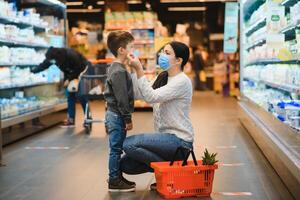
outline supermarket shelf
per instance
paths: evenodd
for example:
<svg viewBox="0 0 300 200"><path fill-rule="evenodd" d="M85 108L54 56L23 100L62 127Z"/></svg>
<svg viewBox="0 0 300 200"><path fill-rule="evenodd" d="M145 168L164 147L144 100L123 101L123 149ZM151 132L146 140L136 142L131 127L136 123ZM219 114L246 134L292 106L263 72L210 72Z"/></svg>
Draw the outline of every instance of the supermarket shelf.
<svg viewBox="0 0 300 200"><path fill-rule="evenodd" d="M243 7L244 9L243 8L244 17L245 21L248 21L255 10L257 10L260 6L264 4L266 0L255 0L257 1L251 0L246 0L246 2L245 2Z"/></svg>
<svg viewBox="0 0 300 200"><path fill-rule="evenodd" d="M26 84L19 85L17 84L12 85L8 86L1 86L0 84L0 90L4 90L16 88L19 88L32 87L44 85L48 85L58 83L56 82L39 82L41 83Z"/></svg>
<svg viewBox="0 0 300 200"><path fill-rule="evenodd" d="M252 78L244 77L245 80L250 80L250 81L262 83L268 86L278 89L288 92L298 94L296 95L300 95L300 86L290 85L282 85L263 80L257 80Z"/></svg>
<svg viewBox="0 0 300 200"><path fill-rule="evenodd" d="M239 109L239 118L243 125L247 130L266 157L283 181L291 193L294 195L295 199L300 196L300 190L295 185L300 185L300 179L299 172L300 168L299 164L300 158L300 150L292 147L299 145L299 140L297 139L299 136L299 132L283 123L277 119L271 114L246 97L243 96L242 101L238 102L241 109Z"/></svg>
<svg viewBox="0 0 300 200"><path fill-rule="evenodd" d="M23 67L27 66L25 67L33 66L37 66L40 64L38 63L34 64L30 63L32 64L28 63L29 64L23 63L0 63L0 65L1 67L6 66L6 67L13 66L25 66Z"/></svg>
<svg viewBox="0 0 300 200"><path fill-rule="evenodd" d="M281 30L280 33L284 33L285 34L289 32L294 30L295 28L300 27L300 21L299 21L295 24L293 24L286 27Z"/></svg>
<svg viewBox="0 0 300 200"><path fill-rule="evenodd" d="M1 120L1 128L5 128L24 122L39 117L55 112L63 110L67 108L67 103L61 103L56 105L50 106L45 108L30 112L7 119Z"/></svg>
<svg viewBox="0 0 300 200"><path fill-rule="evenodd" d="M299 1L297 0L286 0L282 2L281 5L285 6L290 7L294 5Z"/></svg>
<svg viewBox="0 0 300 200"><path fill-rule="evenodd" d="M51 46L48 46L37 44L25 42L15 41L10 39L0 38L0 45L6 45L12 47L28 47L40 49L46 49L50 47Z"/></svg>
<svg viewBox="0 0 300 200"><path fill-rule="evenodd" d="M282 61L278 59L268 59L264 60L259 60L246 64L246 66L259 65L275 64L299 64L300 66L300 60L296 60Z"/></svg>
<svg viewBox="0 0 300 200"><path fill-rule="evenodd" d="M255 23L248 28L246 32L246 36L248 37L258 30L266 26L266 18L264 18L260 20Z"/></svg>
<svg viewBox="0 0 300 200"><path fill-rule="evenodd" d="M12 24L18 26L20 28L27 28L31 27L33 28L35 32L45 32L47 28L47 27L42 26L29 23L20 21L19 19L8 18L3 16L0 16L0 23L7 24Z"/></svg>
<svg viewBox="0 0 300 200"><path fill-rule="evenodd" d="M253 43L255 44L253 44L249 46L248 45L247 51L249 51L249 50L254 48L258 46L260 46L266 43L266 39L261 39L255 42Z"/></svg>
<svg viewBox="0 0 300 200"><path fill-rule="evenodd" d="M51 5L49 6L53 5L57 5L60 6L60 7L65 9L66 7L66 5L60 1L58 0L36 0L38 4L39 3L46 5Z"/></svg>

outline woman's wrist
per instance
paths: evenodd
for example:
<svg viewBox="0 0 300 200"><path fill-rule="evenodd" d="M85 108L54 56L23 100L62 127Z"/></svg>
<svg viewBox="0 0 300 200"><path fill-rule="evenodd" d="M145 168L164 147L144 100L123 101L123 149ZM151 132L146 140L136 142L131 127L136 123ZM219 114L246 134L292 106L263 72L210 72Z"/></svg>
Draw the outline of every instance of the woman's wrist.
<svg viewBox="0 0 300 200"><path fill-rule="evenodd" d="M138 68L137 70L136 68L137 77L138 79L144 76L144 73L143 68Z"/></svg>

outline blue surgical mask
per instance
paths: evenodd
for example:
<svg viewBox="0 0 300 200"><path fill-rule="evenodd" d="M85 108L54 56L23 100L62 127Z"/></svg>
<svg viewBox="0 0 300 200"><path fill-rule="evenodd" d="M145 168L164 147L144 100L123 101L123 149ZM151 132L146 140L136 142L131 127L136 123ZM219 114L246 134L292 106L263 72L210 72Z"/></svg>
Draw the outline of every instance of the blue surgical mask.
<svg viewBox="0 0 300 200"><path fill-rule="evenodd" d="M170 63L169 58L165 53L162 53L159 55L158 62L159 65L162 70L166 71L171 67Z"/></svg>

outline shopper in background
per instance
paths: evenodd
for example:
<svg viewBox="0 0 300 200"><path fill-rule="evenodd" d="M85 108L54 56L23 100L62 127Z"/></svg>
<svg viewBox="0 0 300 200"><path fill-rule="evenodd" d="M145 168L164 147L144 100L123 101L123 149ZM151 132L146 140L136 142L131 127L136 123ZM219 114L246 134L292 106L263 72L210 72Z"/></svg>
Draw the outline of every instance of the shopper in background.
<svg viewBox="0 0 300 200"><path fill-rule="evenodd" d="M123 150L123 143L126 137L127 132L133 128L131 114L134 110L134 95L133 86L130 74L126 70L125 64L127 61L127 55L132 51L134 38L129 32L123 31L116 31L109 33L107 41L108 47L115 57L115 59L108 70L106 86L104 94L107 104L106 121L106 125L109 136L109 146L110 150L109 157L109 173L108 188L110 192L129 192L135 190L135 183L127 180L123 177L120 168L120 161Z"/></svg>
<svg viewBox="0 0 300 200"><path fill-rule="evenodd" d="M202 79L204 78L201 78L201 73L205 73L204 72L205 63L202 55L202 51L204 50L202 46L200 45L199 45L194 49L193 54L193 62L192 60L193 69L195 73L195 90L199 90L201 91L206 89L205 84L205 83Z"/></svg>
<svg viewBox="0 0 300 200"><path fill-rule="evenodd" d="M152 134L143 134L131 136L126 139L123 146L125 154L121 160L121 167L123 172L129 174L139 174L153 171L150 167L150 162L169 161L172 159L173 155L178 147L193 148L194 134L192 124L189 116L193 90L191 81L183 71L185 65L189 58L189 50L188 46L180 42L173 41L165 46L159 57L158 61L161 68L164 72L160 73L152 86L144 74L142 65L138 59L132 55L128 56L130 66L136 70L132 75L135 95L137 99L141 99L153 105L154 117L154 125L156 133ZM182 155L178 155L177 159L183 159ZM156 185L152 183L151 188L153 189Z"/></svg>
<svg viewBox="0 0 300 200"><path fill-rule="evenodd" d="M56 48L50 47L46 53L46 59L38 66L34 68L31 68L31 72L36 73L40 72L47 69L54 64L64 73L64 87L68 87L70 83L76 84L80 74L84 72L90 64L86 59L86 58L76 51L72 49L68 48ZM63 124L62 127L74 127L75 123L75 114L76 108L75 110L76 97L80 102L82 106L84 112L87 101L81 94L80 96L80 91L74 92L69 92L66 88L66 92L68 105L67 113L68 111L68 117ZM79 86L74 86L77 87Z"/></svg>
<svg viewBox="0 0 300 200"><path fill-rule="evenodd" d="M214 64L213 71L214 69L214 91L217 93L221 93L219 92L223 91L223 84L227 82L226 72L227 73L225 58L223 52L220 52L217 56L216 60Z"/></svg>

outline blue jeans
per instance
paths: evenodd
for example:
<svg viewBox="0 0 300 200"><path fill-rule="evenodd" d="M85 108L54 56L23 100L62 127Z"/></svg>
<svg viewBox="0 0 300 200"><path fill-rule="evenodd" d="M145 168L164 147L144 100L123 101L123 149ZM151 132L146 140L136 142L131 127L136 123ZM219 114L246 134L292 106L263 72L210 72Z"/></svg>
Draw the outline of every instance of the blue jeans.
<svg viewBox="0 0 300 200"><path fill-rule="evenodd" d="M139 174L149 172L153 172L153 170L150 166L151 161L152 162L171 161L177 148L181 146L187 148L192 149L194 145L190 142L187 142L179 138L173 134L163 133L155 133L153 134L143 134L131 136L126 138L123 145L124 152L126 153L121 160L121 169L123 173L130 174ZM175 159L176 160L183 160L183 156L179 153Z"/></svg>
<svg viewBox="0 0 300 200"><path fill-rule="evenodd" d="M74 120L75 120L76 108L76 99L78 99L83 109L83 112L85 112L86 104L88 103L87 99L82 96L79 92L68 92L68 90L66 90L67 101L68 105L67 111L68 113L68 117Z"/></svg>
<svg viewBox="0 0 300 200"><path fill-rule="evenodd" d="M109 155L109 176L110 180L118 178L121 175L120 164L121 155L123 151L123 143L126 137L127 132L125 129L125 123L123 119L123 117L116 113L111 111L108 109L106 113L105 121L107 129L109 136L109 146L110 150Z"/></svg>

